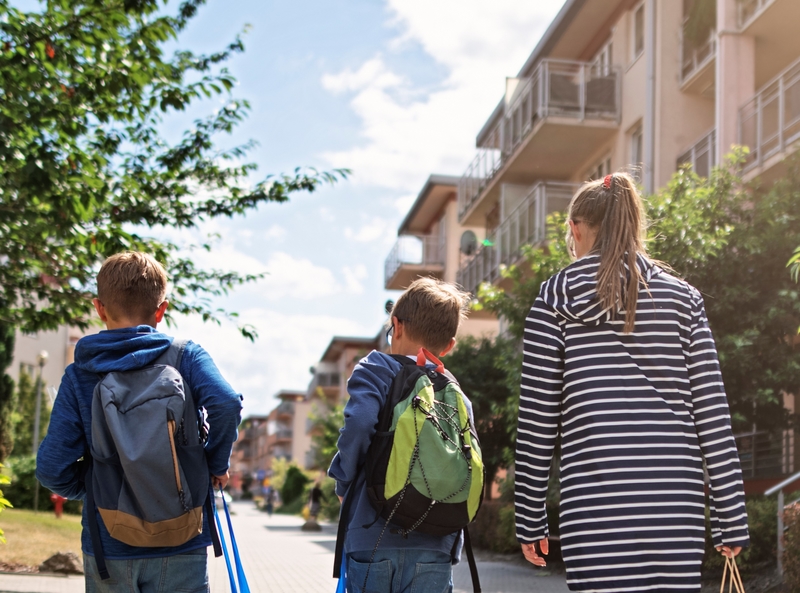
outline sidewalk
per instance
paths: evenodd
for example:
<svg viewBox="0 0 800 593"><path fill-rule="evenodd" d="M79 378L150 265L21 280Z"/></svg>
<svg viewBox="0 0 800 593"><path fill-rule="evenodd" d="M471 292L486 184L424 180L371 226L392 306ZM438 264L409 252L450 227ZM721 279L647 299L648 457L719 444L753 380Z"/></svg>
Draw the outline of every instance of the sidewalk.
<svg viewBox="0 0 800 593"><path fill-rule="evenodd" d="M323 525L323 532L309 533L299 531L303 521L296 517L277 515L270 516L258 511L249 503L234 503L232 507L234 528L249 584L253 593L333 593L336 582L331 578L335 537L335 526ZM563 575L548 575L524 564L504 561L483 561L479 560L478 564L484 593L559 593L568 591ZM82 577L33 576L0 574L0 593L83 593L84 585ZM230 588L224 558L209 558L209 582L212 593L227 593ZM455 593L471 593L472 589L466 559L454 571ZM226 538L230 547L229 536L226 529Z"/></svg>

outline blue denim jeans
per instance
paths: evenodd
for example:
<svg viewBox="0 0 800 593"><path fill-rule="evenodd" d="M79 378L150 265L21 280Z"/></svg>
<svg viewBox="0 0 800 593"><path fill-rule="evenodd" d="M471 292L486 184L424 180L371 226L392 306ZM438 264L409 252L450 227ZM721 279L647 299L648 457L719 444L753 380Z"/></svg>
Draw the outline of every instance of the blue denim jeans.
<svg viewBox="0 0 800 593"><path fill-rule="evenodd" d="M84 554L85 588L87 593L168 593L174 592L189 593L208 593L207 551L204 547L187 553L165 557L142 559L114 560L105 560L111 578L105 581L100 579L94 557Z"/></svg>
<svg viewBox="0 0 800 593"><path fill-rule="evenodd" d="M453 589L451 560L449 554L431 550L399 549L379 549L370 564L371 551L356 551L347 555L347 593L452 593ZM367 577L366 589L363 587Z"/></svg>

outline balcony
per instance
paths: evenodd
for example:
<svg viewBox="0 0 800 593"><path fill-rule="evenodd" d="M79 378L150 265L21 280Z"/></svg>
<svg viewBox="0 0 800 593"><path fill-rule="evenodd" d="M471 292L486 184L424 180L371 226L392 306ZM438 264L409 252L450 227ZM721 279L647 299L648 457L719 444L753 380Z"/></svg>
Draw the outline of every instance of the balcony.
<svg viewBox="0 0 800 593"><path fill-rule="evenodd" d="M458 204L459 220L462 225L482 225L482 218L492 207L502 183L527 184L542 178L566 179L573 174L576 163L585 161L616 133L620 116L620 77L618 69L603 69L586 62L549 59L541 62L530 78L520 80L496 126L490 131L478 154L462 176L458 188Z"/></svg>
<svg viewBox="0 0 800 593"><path fill-rule="evenodd" d="M710 97L714 97L715 79L715 63L717 50L716 37L716 31L710 30L708 38L699 43L691 41L684 34L681 45L681 89L686 92Z"/></svg>
<svg viewBox="0 0 800 593"><path fill-rule="evenodd" d="M747 146L750 151L745 166L745 171L757 168L765 169L779 162L791 151L792 146L800 137L800 59L791 65L765 86L739 110L739 144Z"/></svg>
<svg viewBox="0 0 800 593"><path fill-rule="evenodd" d="M713 167L717 166L716 151L716 130L714 129L706 134L689 149L678 157L677 162L678 168L686 164L690 164L694 172L698 175L702 177L708 178Z"/></svg>
<svg viewBox="0 0 800 593"><path fill-rule="evenodd" d="M532 187L516 208L510 212L469 261L459 271L457 281L467 290L476 295L480 283L496 281L500 276L501 266L509 266L518 262L522 254L522 248L526 245L538 245L546 239L546 216L553 212L566 210L578 184L555 182L539 182Z"/></svg>
<svg viewBox="0 0 800 593"><path fill-rule="evenodd" d="M738 0L738 22L740 29L745 29L769 6L776 0Z"/></svg>
<svg viewBox="0 0 800 593"><path fill-rule="evenodd" d="M442 278L444 271L445 250L444 237L437 235L427 235L419 236L405 235L400 237L391 251L385 262L385 289L390 290L401 290L406 288L412 281L421 276L431 276Z"/></svg>

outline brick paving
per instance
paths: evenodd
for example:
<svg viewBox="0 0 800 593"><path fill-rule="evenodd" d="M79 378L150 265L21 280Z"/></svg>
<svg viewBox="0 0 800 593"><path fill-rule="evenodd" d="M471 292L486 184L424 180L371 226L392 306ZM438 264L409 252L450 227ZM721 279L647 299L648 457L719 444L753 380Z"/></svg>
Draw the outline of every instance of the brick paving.
<svg viewBox="0 0 800 593"><path fill-rule="evenodd" d="M331 577L335 536L335 525L323 525L323 532L310 533L300 531L302 519L279 515L268 516L258 511L250 503L234 503L232 507L234 528L248 582L253 593L333 593L336 583ZM568 591L563 575L549 574L524 564L491 557L479 560L478 564L484 593L560 593ZM80 593L84 591L83 577L65 577L0 574L0 593ZM229 589L227 569L223 558L216 559L211 556L209 560L209 580L212 593L227 593ZM455 593L470 593L472 589L467 565L465 561L454 569Z"/></svg>

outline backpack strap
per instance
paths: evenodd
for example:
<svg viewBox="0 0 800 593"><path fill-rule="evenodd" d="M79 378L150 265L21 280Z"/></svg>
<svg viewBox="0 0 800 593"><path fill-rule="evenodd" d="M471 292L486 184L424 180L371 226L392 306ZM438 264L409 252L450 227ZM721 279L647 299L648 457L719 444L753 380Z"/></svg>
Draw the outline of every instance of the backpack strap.
<svg viewBox="0 0 800 593"><path fill-rule="evenodd" d="M464 549L466 553L473 585L473 593L481 593L481 587L477 567L469 534L468 528L464 527L463 531L464 535Z"/></svg>
<svg viewBox="0 0 800 593"><path fill-rule="evenodd" d="M97 517L97 508L95 504L94 498L92 478L92 464L90 455L87 451L83 475L86 491L87 520L98 573L102 580L108 580L110 577L105 560L100 534Z"/></svg>
<svg viewBox="0 0 800 593"><path fill-rule="evenodd" d="M427 361L433 362L436 366L436 371L440 373L444 373L445 369L443 364L436 356L426 349L421 347L417 355L417 366L426 366Z"/></svg>
<svg viewBox="0 0 800 593"><path fill-rule="evenodd" d="M345 537L347 529L347 519L352 503L355 480L350 485L343 498L343 501L340 509L339 524L338 524L334 563L333 578L340 578L341 574L341 570L344 554L343 552Z"/></svg>

